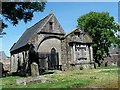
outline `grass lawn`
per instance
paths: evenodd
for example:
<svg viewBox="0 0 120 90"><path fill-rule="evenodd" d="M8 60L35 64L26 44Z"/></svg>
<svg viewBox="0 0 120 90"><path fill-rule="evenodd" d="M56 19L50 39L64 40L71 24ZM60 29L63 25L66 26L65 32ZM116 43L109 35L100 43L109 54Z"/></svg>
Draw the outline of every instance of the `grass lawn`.
<svg viewBox="0 0 120 90"><path fill-rule="evenodd" d="M59 81L53 82L42 83L38 83L27 85L16 85L16 80L17 78L21 78L23 77L15 76L10 76L3 78L1 78L0 80L2 79L2 87L5 88L77 88L75 87L80 88L118 88L118 72L117 67L107 67L104 69L103 69L104 67L101 67L103 68L88 70L79 70L69 71L63 72L59 74L49 74L49 75L47 74L43 76L47 77L54 78L58 80Z"/></svg>

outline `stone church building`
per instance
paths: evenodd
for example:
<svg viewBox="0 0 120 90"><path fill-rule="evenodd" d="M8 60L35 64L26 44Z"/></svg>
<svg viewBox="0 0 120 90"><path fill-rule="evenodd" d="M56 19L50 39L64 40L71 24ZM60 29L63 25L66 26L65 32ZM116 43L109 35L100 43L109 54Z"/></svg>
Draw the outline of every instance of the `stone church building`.
<svg viewBox="0 0 120 90"><path fill-rule="evenodd" d="M59 70L76 69L80 69L81 64L84 68L88 68L93 67L94 62L93 61L93 52L91 44L92 44L92 38L86 33L77 28L72 31L68 34L65 34L64 30L63 29L57 19L53 13L50 13L50 14L26 30L16 43L12 46L10 50L11 56L11 72L18 72L31 73L31 65L34 61L35 62L38 64L39 73L44 70Z"/></svg>

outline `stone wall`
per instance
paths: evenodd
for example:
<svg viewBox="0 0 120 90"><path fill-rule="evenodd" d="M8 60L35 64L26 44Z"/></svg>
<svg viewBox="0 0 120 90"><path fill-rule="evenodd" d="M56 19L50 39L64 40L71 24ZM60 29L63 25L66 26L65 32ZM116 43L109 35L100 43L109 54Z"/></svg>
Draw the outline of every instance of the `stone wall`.
<svg viewBox="0 0 120 90"><path fill-rule="evenodd" d="M52 16L52 18L49 20L49 22L48 21L44 28L41 30L41 32L51 32L51 33L64 33L64 30L62 28L59 22L58 22L58 20L56 19L56 17ZM51 26L52 25L52 28L51 28L50 23L52 22ZM52 30L51 30L52 29Z"/></svg>
<svg viewBox="0 0 120 90"><path fill-rule="evenodd" d="M18 59L18 54L15 54L11 56L11 67L10 71L12 72L16 72L17 71Z"/></svg>
<svg viewBox="0 0 120 90"><path fill-rule="evenodd" d="M10 66L10 72L17 72L18 69L18 66L20 66L22 70L24 68L24 70L28 67L28 60L29 60L29 55L28 54L29 51L27 50L27 51L20 52L16 54L11 55L10 63L11 63L11 66ZM25 63L26 63L26 64ZM18 65L19 64L19 65ZM25 66L26 65L26 66Z"/></svg>
<svg viewBox="0 0 120 90"><path fill-rule="evenodd" d="M111 57L108 57L104 58L104 61L101 61L101 62L104 67L106 62L107 65L116 65L116 67L119 60L119 54L111 54L110 53Z"/></svg>
<svg viewBox="0 0 120 90"><path fill-rule="evenodd" d="M4 64L3 65L4 70L6 70L10 71L10 58L5 58L7 59L0 59L0 63Z"/></svg>
<svg viewBox="0 0 120 90"><path fill-rule="evenodd" d="M38 32L32 32L33 34L29 39L27 43L29 44L27 45L22 47L17 50L16 50L10 53L14 55L11 56L11 70L12 72L16 72L18 67L18 60L20 61L21 65L22 66L27 65L24 67L28 67L28 65L31 66L28 63L28 60L32 61L30 59L27 51L27 54L26 51L27 49L28 51L33 44L35 54L33 56L37 53L47 53L47 54L51 53L51 49L54 48L56 51L58 57L59 63L59 65L62 65L61 60L61 40L60 40L64 35L65 34L63 29L57 19L52 13L49 17L48 19L46 16L47 20L46 18L45 22L40 23L40 28L36 27L34 29L38 28L37 31ZM40 59L40 64L41 62L43 66L47 66L47 58L44 60ZM35 61L33 60L32 60L33 63ZM38 61L37 59L36 61ZM26 62L27 64L25 64ZM23 68L25 69L27 68ZM38 56L39 58L39 55ZM37 63L38 65L38 62Z"/></svg>
<svg viewBox="0 0 120 90"><path fill-rule="evenodd" d="M60 40L56 38L51 38L47 39L41 43L38 49L38 52L41 53L51 53L51 49L54 48L55 48L56 52L58 52L59 58L59 65L61 65L61 40Z"/></svg>
<svg viewBox="0 0 120 90"><path fill-rule="evenodd" d="M93 54L92 47L90 43L82 43L87 41L83 41L87 39L82 39L82 37L78 35L77 36L77 31L75 35L73 31L72 33L68 34L62 41L61 50L62 50L61 54L62 52L62 61L64 69L71 69L71 67L74 68L72 67L76 67L76 69L80 69L80 67L82 64L84 68L91 68L92 66L92 69L94 65L90 63L93 63ZM85 60L81 59L83 60L80 59L79 61L79 59L82 54L81 53L83 52L79 51L76 51L77 46L79 48L80 48L84 47L85 49L85 56L82 58L85 58Z"/></svg>
<svg viewBox="0 0 120 90"><path fill-rule="evenodd" d="M67 55L67 49L66 45L67 41L68 40L65 39L61 40L61 57L62 67L63 71L67 69L67 61L68 63L67 58L68 53Z"/></svg>

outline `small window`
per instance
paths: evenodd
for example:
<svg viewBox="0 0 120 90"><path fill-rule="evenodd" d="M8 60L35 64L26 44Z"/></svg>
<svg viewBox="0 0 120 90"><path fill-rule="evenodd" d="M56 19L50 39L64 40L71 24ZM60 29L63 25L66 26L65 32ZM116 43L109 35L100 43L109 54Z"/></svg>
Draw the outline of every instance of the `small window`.
<svg viewBox="0 0 120 90"><path fill-rule="evenodd" d="M53 22L49 22L49 29L52 30L53 30Z"/></svg>

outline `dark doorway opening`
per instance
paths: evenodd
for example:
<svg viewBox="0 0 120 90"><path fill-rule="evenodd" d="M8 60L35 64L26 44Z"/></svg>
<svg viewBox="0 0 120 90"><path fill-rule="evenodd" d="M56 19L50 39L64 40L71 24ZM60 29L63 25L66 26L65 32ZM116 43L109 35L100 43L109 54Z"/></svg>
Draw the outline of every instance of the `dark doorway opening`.
<svg viewBox="0 0 120 90"><path fill-rule="evenodd" d="M55 69L59 69L59 56L54 47L53 49L52 47L51 52L48 57L48 69L51 70Z"/></svg>

